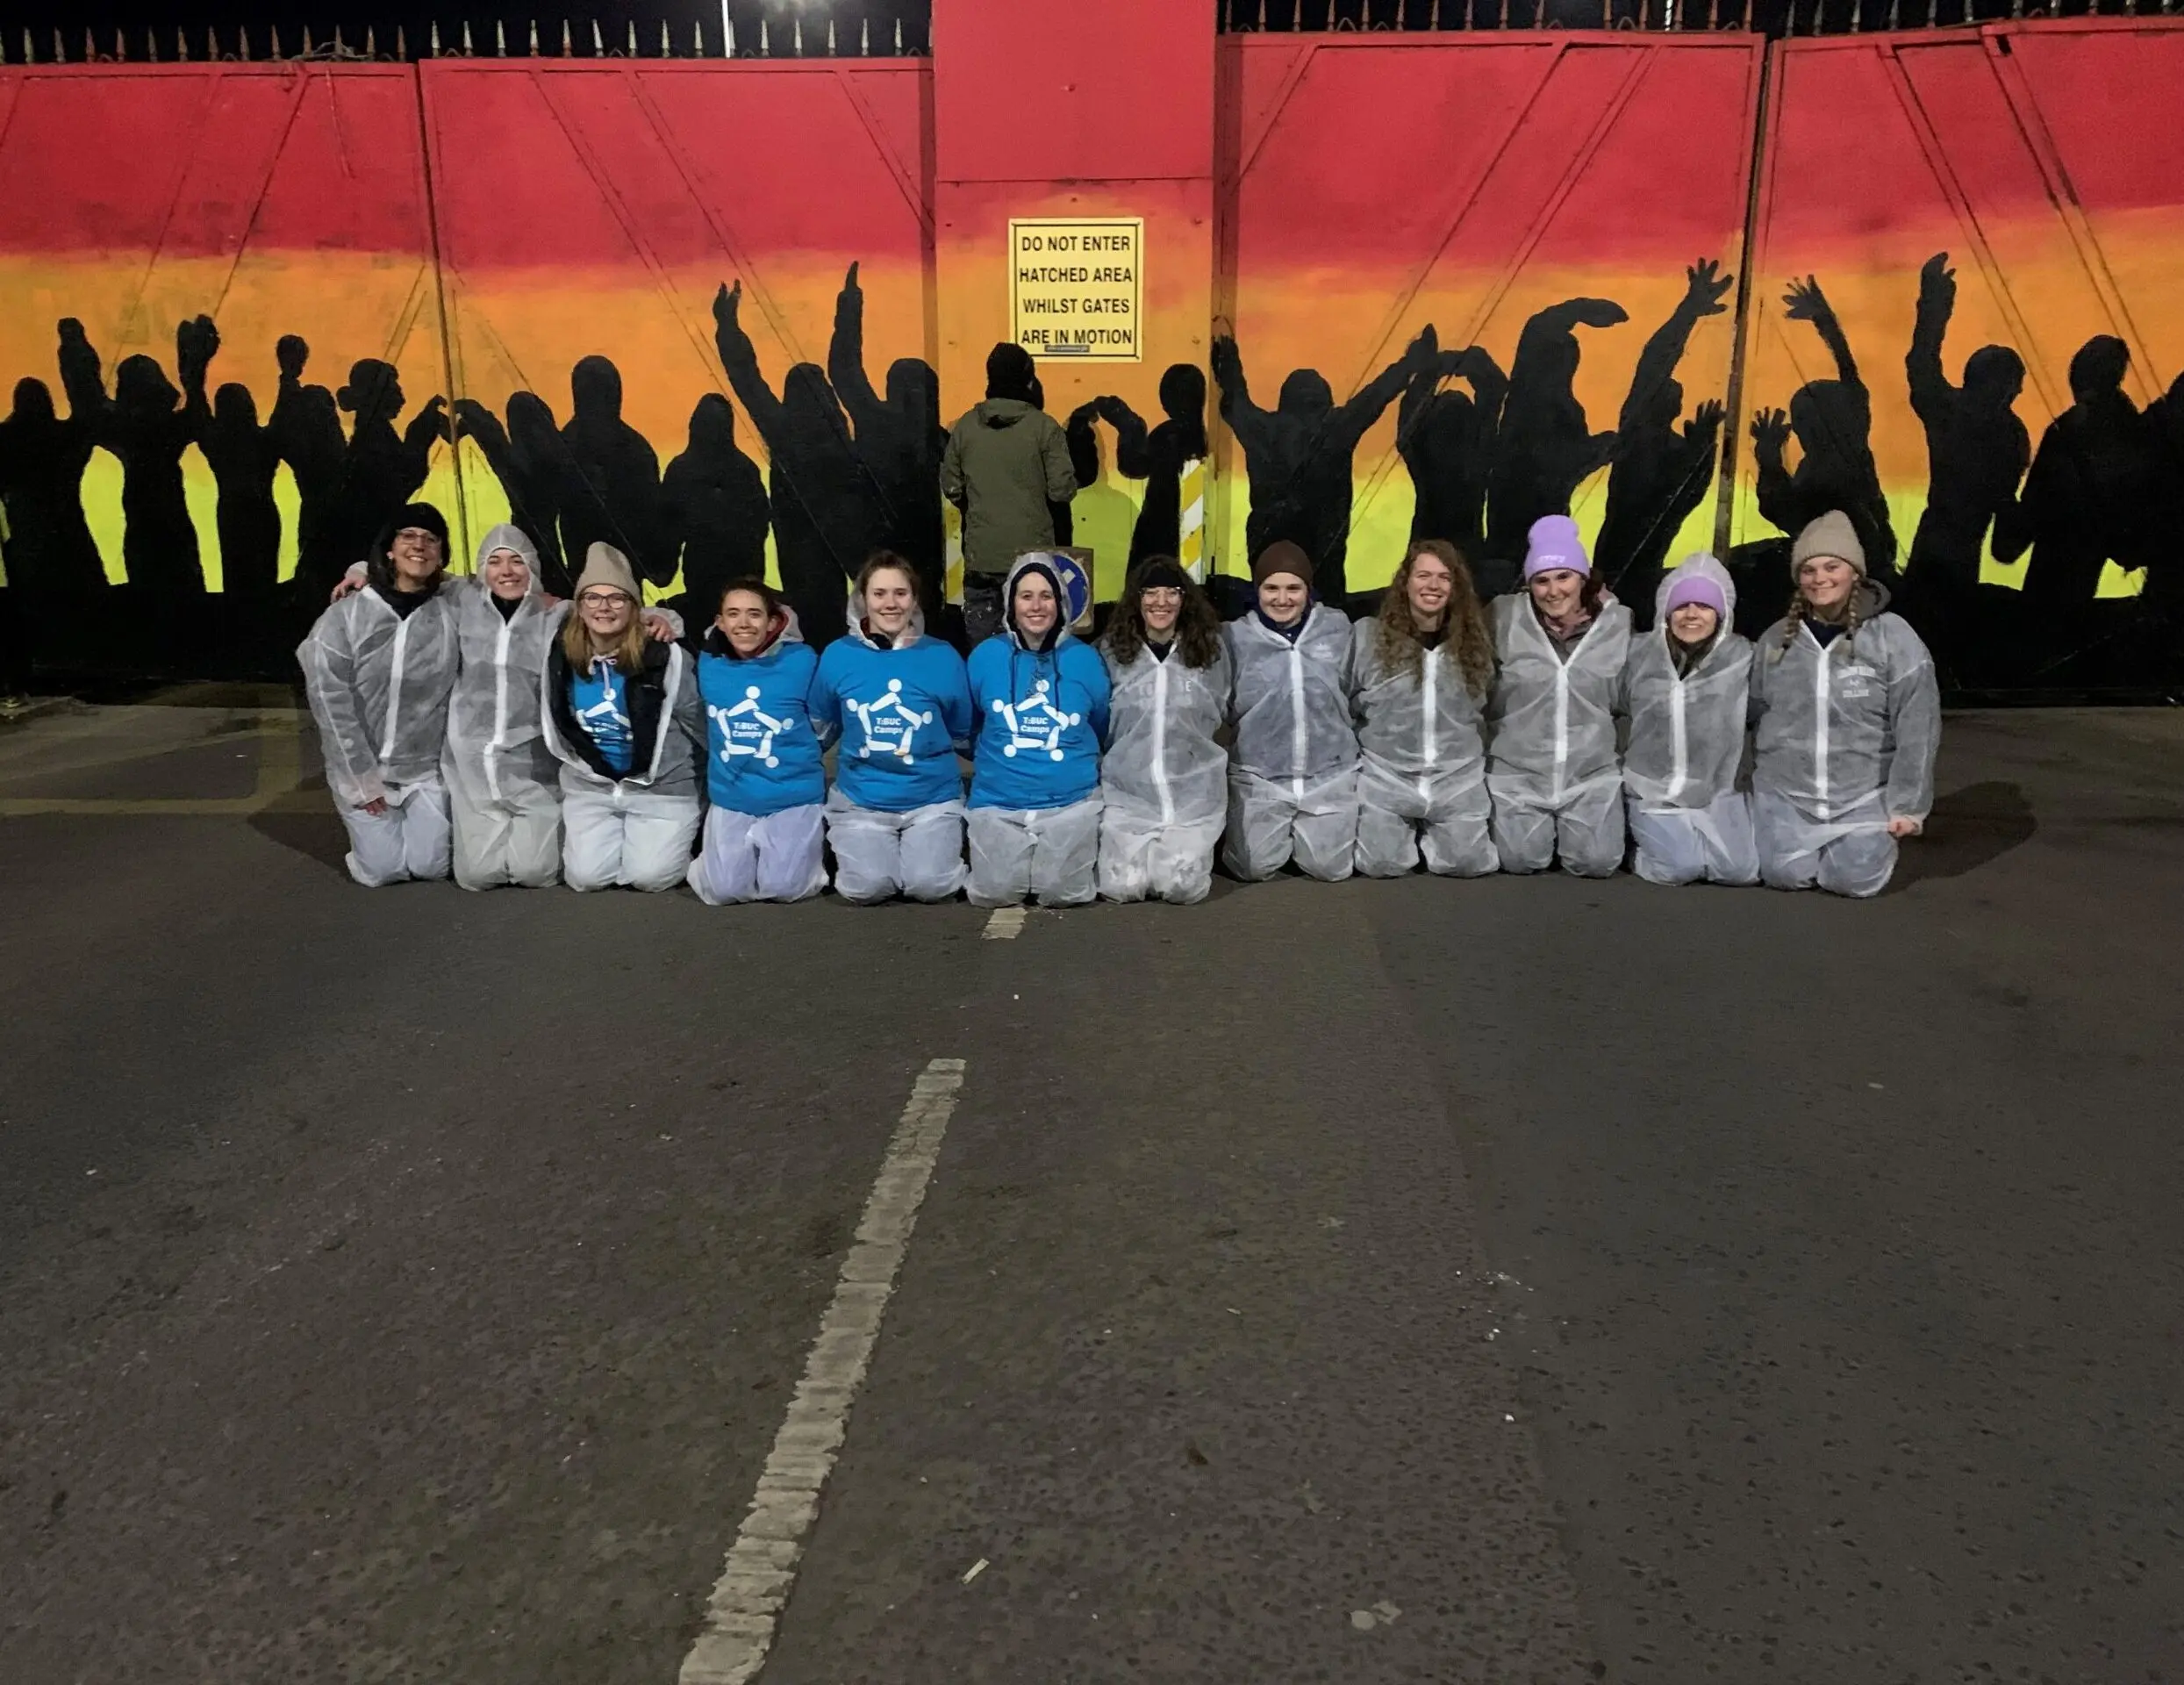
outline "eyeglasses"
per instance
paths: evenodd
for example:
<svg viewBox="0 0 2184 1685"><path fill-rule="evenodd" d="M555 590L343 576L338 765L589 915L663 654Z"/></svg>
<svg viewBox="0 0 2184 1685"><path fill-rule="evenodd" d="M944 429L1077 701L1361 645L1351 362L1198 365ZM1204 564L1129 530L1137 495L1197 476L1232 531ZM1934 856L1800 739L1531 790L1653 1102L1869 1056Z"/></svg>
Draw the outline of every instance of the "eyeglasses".
<svg viewBox="0 0 2184 1685"><path fill-rule="evenodd" d="M437 534L426 529L410 527L398 530L394 535L397 541L438 548L441 541Z"/></svg>
<svg viewBox="0 0 2184 1685"><path fill-rule="evenodd" d="M578 599L579 603L586 607L602 608L617 606L629 600L624 593L614 590L593 590L584 592Z"/></svg>

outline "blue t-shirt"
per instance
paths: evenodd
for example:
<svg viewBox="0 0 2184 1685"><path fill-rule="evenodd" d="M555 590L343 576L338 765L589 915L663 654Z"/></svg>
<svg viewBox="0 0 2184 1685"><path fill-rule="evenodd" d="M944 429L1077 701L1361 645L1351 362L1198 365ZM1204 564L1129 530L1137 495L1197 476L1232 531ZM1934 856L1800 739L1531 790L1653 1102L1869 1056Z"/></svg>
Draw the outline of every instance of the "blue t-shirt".
<svg viewBox="0 0 2184 1685"><path fill-rule="evenodd" d="M741 660L717 651L712 640L698 662L698 683L707 721L707 797L712 806L758 818L825 800L825 779L820 744L807 713L807 699L820 660L806 643L785 637L757 656Z"/></svg>
<svg viewBox="0 0 2184 1685"><path fill-rule="evenodd" d="M1111 682L1105 663L1092 646L1067 636L1051 651L1035 654L1023 650L1004 632L983 641L972 652L968 668L977 724L970 806L1020 810L1056 808L1084 799L1098 788L1099 752L1107 733Z"/></svg>
<svg viewBox="0 0 2184 1685"><path fill-rule="evenodd" d="M820 656L810 700L811 715L831 737L839 733L835 773L837 788L850 803L877 811L899 813L962 798L963 785L955 745L967 742L971 733L971 706L963 661L948 643L923 635L906 648L880 649L854 632L830 643Z"/></svg>
<svg viewBox="0 0 2184 1685"><path fill-rule="evenodd" d="M585 730L608 765L619 776L628 774L633 761L634 738L627 684L611 658L595 657L587 671L578 672L572 678L571 699L577 723Z"/></svg>

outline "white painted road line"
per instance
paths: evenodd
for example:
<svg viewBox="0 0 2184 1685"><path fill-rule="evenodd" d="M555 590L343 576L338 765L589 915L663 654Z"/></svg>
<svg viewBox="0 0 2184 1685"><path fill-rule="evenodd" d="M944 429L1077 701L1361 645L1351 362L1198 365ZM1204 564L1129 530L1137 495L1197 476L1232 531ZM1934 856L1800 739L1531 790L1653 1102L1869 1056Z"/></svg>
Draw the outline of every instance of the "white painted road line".
<svg viewBox="0 0 2184 1685"><path fill-rule="evenodd" d="M894 1134L791 1405L760 1477L757 1490L708 1603L705 1626L680 1668L679 1685L743 1685L757 1674L766 1660L808 1535L816 1520L820 1497L844 1439L849 1413L866 1369L945 1133L964 1080L964 1060L936 1058L918 1079Z"/></svg>
<svg viewBox="0 0 2184 1685"><path fill-rule="evenodd" d="M993 911L983 933L984 938L992 940L1010 940L1017 937L1024 928L1028 910L1020 906L998 908Z"/></svg>

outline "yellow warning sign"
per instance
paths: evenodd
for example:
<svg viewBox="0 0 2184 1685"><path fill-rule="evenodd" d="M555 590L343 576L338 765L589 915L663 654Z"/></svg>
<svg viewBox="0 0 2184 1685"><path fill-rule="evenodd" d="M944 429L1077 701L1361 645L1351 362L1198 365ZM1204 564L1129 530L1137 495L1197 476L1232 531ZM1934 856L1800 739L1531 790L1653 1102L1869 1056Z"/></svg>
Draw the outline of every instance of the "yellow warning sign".
<svg viewBox="0 0 2184 1685"><path fill-rule="evenodd" d="M1142 222L1141 219L1012 219L1009 227L1013 338L1036 358L1098 362L1142 361Z"/></svg>

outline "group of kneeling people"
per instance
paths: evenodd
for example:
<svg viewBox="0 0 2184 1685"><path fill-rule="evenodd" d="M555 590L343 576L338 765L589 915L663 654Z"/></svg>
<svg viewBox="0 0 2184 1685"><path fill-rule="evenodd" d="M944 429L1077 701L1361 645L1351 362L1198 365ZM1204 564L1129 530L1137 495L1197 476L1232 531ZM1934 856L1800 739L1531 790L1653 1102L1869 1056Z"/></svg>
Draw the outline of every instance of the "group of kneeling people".
<svg viewBox="0 0 2184 1685"><path fill-rule="evenodd" d="M1294 543L1273 542L1253 563L1256 605L1228 624L1172 559L1139 563L1097 645L1071 636L1061 570L1041 552L1020 558L1005 587L1003 629L963 656L926 628L915 572L885 551L864 563L848 601L848 633L814 654L774 590L757 578L730 584L693 657L677 617L643 606L627 559L608 545L591 546L571 606L545 596L531 540L507 524L487 534L472 577L448 576L446 524L430 505L410 506L298 650L358 883L446 877L474 890L505 885L663 890L684 880L705 903L803 900L832 882L849 902L968 898L981 907L1206 897L1216 854L1238 878L1264 880L1292 862L1312 878L1541 871L1608 876L1625 863L1649 882L1749 884L1875 895L1930 810L1940 707L1930 656L1872 580L1850 520L1830 513L1796 537L1791 610L1757 645L1734 632L1735 584L1715 557L1694 554L1663 579L1650 633L1601 585L1569 517L1547 516L1531 528L1522 589L1483 606L1452 545L1414 542L1374 617L1356 622L1314 597L1311 561Z"/></svg>

